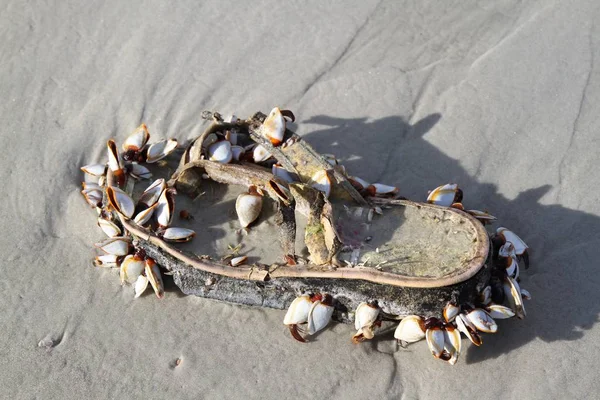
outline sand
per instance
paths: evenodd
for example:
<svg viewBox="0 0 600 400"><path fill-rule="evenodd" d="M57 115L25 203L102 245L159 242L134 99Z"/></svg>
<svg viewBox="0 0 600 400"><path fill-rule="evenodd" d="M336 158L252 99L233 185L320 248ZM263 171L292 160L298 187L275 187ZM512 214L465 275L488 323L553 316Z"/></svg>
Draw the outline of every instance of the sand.
<svg viewBox="0 0 600 400"><path fill-rule="evenodd" d="M146 398L313 398L330 399L387 398L593 398L600 387L597 377L600 337L597 253L600 210L597 169L600 84L598 65L598 2L588 1L407 2L308 3L303 5L272 1L238 2L125 3L111 0L104 2L3 2L0 17L0 137L4 146L0 174L5 196L0 212L4 232L0 237L1 397L13 399ZM116 272L92 268L92 244L103 238L79 192L82 165L104 159L104 141L113 136L120 142L143 121L155 138L174 137L182 141L197 136L205 127L198 114L207 108L245 116L277 105L293 110L298 118L294 128L321 152L335 153L352 173L369 180L399 185L404 196L424 200L428 190L447 182L460 183L470 208L488 209L532 247L532 267L522 273L522 285L532 293L527 319L500 321L498 334L485 336L482 348L466 344L459 363L453 367L432 358L424 342L399 350L388 330L362 346L351 345L352 326L334 324L306 346L293 341L282 324L284 312L235 306L181 295L169 280L166 298L160 301L150 294L134 301L130 288L121 288Z"/></svg>

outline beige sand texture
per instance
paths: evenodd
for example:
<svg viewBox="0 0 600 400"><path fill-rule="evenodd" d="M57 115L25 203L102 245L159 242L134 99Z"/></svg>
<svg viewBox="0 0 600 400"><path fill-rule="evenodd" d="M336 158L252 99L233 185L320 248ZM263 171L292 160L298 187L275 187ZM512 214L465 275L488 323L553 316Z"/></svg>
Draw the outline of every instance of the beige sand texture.
<svg viewBox="0 0 600 400"><path fill-rule="evenodd" d="M598 1L505 1L415 2L377 1L291 3L279 1L108 2L2 2L0 17L0 135L3 145L0 174L3 186L0 279L0 397L8 399L154 398L267 399L528 398L595 398L600 387L597 375L600 352L598 249L600 218L598 156L600 132L599 15ZM532 293L527 319L499 321L499 333L486 336L480 349L463 340L464 351L456 367L432 358L424 341L401 350L387 329L370 342L352 346L353 326L334 324L308 344L295 343L282 324L284 311L245 308L181 295L170 280L163 301L150 294L134 300L131 288L119 286L117 272L92 268L93 244L103 238L92 213L79 194L80 165L105 160L105 141L112 136L120 142L143 121L155 138L175 137L183 141L199 134L206 126L198 114L207 108L244 116L277 105L294 110L298 119L294 128L320 151L337 154L350 172L369 180L399 185L404 196L424 201L427 190L449 181L461 184L468 208L489 209L504 225L518 233L532 248L532 267L522 273L522 285ZM221 226L207 226L206 238L228 235L228 221ZM53 344L48 350L37 346L42 339Z"/></svg>

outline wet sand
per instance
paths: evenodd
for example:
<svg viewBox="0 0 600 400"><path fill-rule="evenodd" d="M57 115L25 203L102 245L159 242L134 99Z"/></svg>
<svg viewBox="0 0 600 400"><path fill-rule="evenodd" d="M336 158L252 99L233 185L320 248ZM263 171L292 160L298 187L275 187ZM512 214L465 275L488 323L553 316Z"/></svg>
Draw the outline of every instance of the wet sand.
<svg viewBox="0 0 600 400"><path fill-rule="evenodd" d="M110 1L92 5L77 2L41 3L4 2L0 16L0 136L5 146L0 175L6 194L0 213L4 234L0 236L1 303L0 384L5 398L324 398L590 398L600 388L596 376L599 343L600 279L596 271L600 212L597 167L600 124L595 104L600 97L598 66L598 8L594 1L556 2L549 1L442 4L431 1L412 3L363 1L354 5L310 3L303 6L271 1L164 5L160 2L132 4ZM105 160L105 141L113 136L119 143L143 121L155 139L173 137L181 141L197 136L206 126L199 113L208 109L245 116L276 105L293 110L298 118L294 128L320 152L336 154L352 175L399 186L403 196L424 201L427 190L451 181L461 185L468 208L486 209L499 218L499 224L516 232L532 247L531 268L521 274L522 284L532 295L526 320L499 321L499 333L485 336L479 349L463 340L463 353L456 367L432 358L424 341L402 350L392 339L393 325L379 333L374 341L352 346L353 326L334 324L307 345L294 342L282 323L284 312L236 306L182 295L168 278L166 299L158 300L150 293L134 300L131 288L119 286L118 272L92 268L93 244L102 239L93 214L80 195L81 165ZM221 246L235 235L226 209L222 220L210 221L202 240Z"/></svg>

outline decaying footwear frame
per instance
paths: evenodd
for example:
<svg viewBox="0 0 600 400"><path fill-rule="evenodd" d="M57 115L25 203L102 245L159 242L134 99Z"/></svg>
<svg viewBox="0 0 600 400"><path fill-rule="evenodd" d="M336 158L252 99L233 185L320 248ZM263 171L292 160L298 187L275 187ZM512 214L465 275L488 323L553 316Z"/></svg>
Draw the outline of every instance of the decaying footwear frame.
<svg viewBox="0 0 600 400"><path fill-rule="evenodd" d="M285 127L294 117L290 111L274 108L268 116L259 112L247 119L223 118L219 113L205 112L202 117L213 122L202 134L186 146L175 172L167 179L158 178L140 194L134 182L153 177L148 164L155 166L172 159L179 144L173 138L149 145L150 134L143 124L124 141L121 153L112 139L107 142L108 163L82 166L87 178L81 193L98 214L98 224L109 238L96 246L106 254L95 258L96 266L119 268L122 284L132 284L137 298L151 285L159 299L164 295L161 273L170 273L183 293L240 304L288 310L284 320L294 338L302 342L328 325L330 318L343 322L354 322L357 332L352 339L355 343L372 338L383 320L401 320L395 335L402 345L426 338L433 356L454 364L459 357L461 332L476 345L483 343L479 332L494 333L498 329L494 319L526 316L523 299L531 296L519 286L519 263L529 264L528 247L516 234L502 227L490 235L484 226L496 219L487 212L463 208L461 191L456 184L445 184L431 191L423 204L401 198L399 188L354 177L332 156L319 154L305 141ZM263 264L235 251L222 259L181 250L176 243L191 241L196 234L192 229L172 226L177 196L198 196L208 182L239 186L248 191L239 194L234 206L242 239L262 212L264 199L276 205L274 218L281 249L280 261ZM191 218L189 210L181 210L179 219ZM203 210L191 210L197 216ZM298 255L298 247L306 249Z"/></svg>

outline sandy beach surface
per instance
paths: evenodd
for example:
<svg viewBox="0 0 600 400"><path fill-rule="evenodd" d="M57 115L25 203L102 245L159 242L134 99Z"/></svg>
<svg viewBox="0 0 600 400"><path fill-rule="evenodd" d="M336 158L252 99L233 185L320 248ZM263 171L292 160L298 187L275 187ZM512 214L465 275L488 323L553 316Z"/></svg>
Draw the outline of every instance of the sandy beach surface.
<svg viewBox="0 0 600 400"><path fill-rule="evenodd" d="M155 398L275 399L520 398L595 398L600 387L597 375L600 351L598 250L600 225L598 153L600 146L599 10L597 1L396 2L384 1L290 3L264 0L223 2L38 2L2 1L0 17L0 137L3 143L0 176L3 186L0 279L0 397L8 399ZM498 334L484 336L484 346L475 347L463 339L463 354L455 367L432 358L424 341L399 349L389 329L367 343L352 345L353 326L334 324L305 346L292 340L282 323L284 311L236 306L182 295L169 279L163 301L150 294L134 300L131 288L119 286L118 271L93 268L93 244L104 237L80 193L81 165L105 160L105 141L113 136L120 142L143 121L155 139L173 137L183 141L197 136L206 126L199 113L208 109L245 116L277 105L294 111L298 119L293 127L322 153L335 153L350 172L368 180L397 185L408 199L424 200L428 190L449 181L461 184L469 208L487 209L531 245L531 266L520 278L533 297L527 304L528 318L500 321ZM236 226L229 208L199 234L200 243L228 243Z"/></svg>

